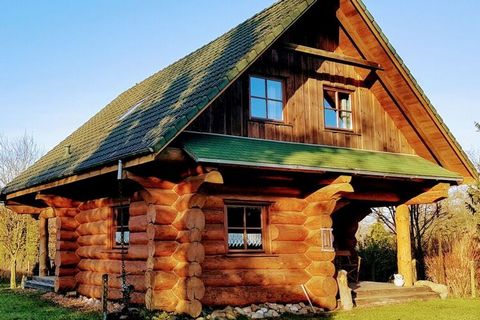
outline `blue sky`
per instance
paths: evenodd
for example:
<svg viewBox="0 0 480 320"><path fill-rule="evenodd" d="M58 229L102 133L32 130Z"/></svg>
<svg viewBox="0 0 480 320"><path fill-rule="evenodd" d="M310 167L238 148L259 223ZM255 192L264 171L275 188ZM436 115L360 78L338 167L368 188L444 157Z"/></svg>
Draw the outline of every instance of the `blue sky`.
<svg viewBox="0 0 480 320"><path fill-rule="evenodd" d="M27 133L31 133L42 148L49 149L59 142L124 90L204 44L274 2L270 0L191 0L173 1L93 0L71 1L56 0L44 1L0 1L0 133L12 137ZM365 0L367 6L406 63L454 134L467 151L480 149L480 133L475 132L473 122L480 119L480 110L476 97L480 84L480 62L477 57L480 47L480 23L476 13L480 10L479 1L459 0L453 2L445 0L405 0L401 1Z"/></svg>

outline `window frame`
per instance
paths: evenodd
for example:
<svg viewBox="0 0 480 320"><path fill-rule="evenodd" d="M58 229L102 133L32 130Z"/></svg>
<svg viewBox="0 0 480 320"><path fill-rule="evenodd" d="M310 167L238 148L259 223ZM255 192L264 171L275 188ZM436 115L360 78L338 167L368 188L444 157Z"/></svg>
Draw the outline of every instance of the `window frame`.
<svg viewBox="0 0 480 320"><path fill-rule="evenodd" d="M353 101L353 90L329 86L323 86L322 91L322 100L323 120L323 124L325 129L331 131L340 131L347 132L351 133L355 131L355 109ZM338 113L345 112L350 113L351 124L350 128L341 128L339 125L339 118ZM338 97L339 93L349 94L350 106L351 111L339 109L342 107L339 104L339 99ZM325 105L325 91L330 91L335 92L335 108L327 108ZM332 110L336 112L336 127L327 126L326 119L326 110Z"/></svg>
<svg viewBox="0 0 480 320"><path fill-rule="evenodd" d="M114 249L122 249L122 244L117 244L116 238L116 234L119 227L117 224L117 216L118 212L117 210L124 208L128 214L128 222L126 226L127 230L122 232L128 232L128 239L129 239L128 243L124 243L123 245L123 249L127 250L130 246L130 236L131 232L129 227L131 218L129 210L130 206L130 202L120 202L112 206L112 216L111 220L110 220L112 224L111 231L111 248Z"/></svg>
<svg viewBox="0 0 480 320"><path fill-rule="evenodd" d="M268 217L269 207L272 203L261 202L239 201L235 200L235 201L224 200L224 231L225 247L225 251L227 255L240 255L244 254L251 255L259 254L261 255L270 253L269 237L268 230ZM261 217L260 219L261 223L262 249L230 249L228 241L229 228L228 221L228 207L256 207L261 209ZM244 227L244 231L246 232L247 227Z"/></svg>
<svg viewBox="0 0 480 320"><path fill-rule="evenodd" d="M263 76L263 75L252 74L248 76L248 93L249 115L249 119L253 121L279 123L279 124L286 123L286 113L285 115L286 98L285 87L286 89L285 79L280 77ZM252 98L265 100L266 106L266 118L259 117L252 116ZM281 102L282 104L282 119L280 120L268 118L268 101ZM269 99L268 94L268 80L273 81L280 82L281 86L282 94L282 100L274 99ZM265 84L265 97L252 96L251 79L253 78L264 80Z"/></svg>
<svg viewBox="0 0 480 320"><path fill-rule="evenodd" d="M334 243L334 239L333 228L322 228L321 227L319 236L320 238L320 251L323 252L335 252ZM324 243L327 238L330 240L328 244Z"/></svg>

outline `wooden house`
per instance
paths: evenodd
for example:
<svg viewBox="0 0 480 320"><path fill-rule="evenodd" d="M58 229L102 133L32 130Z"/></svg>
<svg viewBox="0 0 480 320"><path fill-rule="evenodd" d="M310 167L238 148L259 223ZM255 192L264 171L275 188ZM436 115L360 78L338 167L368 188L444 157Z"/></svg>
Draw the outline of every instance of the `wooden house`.
<svg viewBox="0 0 480 320"><path fill-rule="evenodd" d="M57 235L55 265L55 291L75 290L86 297L101 297L102 273L110 274L111 298L120 298L122 239L128 283L134 286L133 301L152 308L198 315L203 305L241 305L264 302L294 302L306 300L302 284L315 305L331 309L336 307L337 284L334 258L340 251L354 255L355 235L359 222L375 207L393 205L397 206L398 271L406 277L406 285L412 285L412 275L408 205L434 202L446 197L449 187L477 177L476 171L417 83L360 0L281 0L213 41L121 94L91 119L9 184L1 193L9 208L21 214L31 214L39 217L42 237L40 245L40 274L46 273L46 220L56 217Z"/></svg>

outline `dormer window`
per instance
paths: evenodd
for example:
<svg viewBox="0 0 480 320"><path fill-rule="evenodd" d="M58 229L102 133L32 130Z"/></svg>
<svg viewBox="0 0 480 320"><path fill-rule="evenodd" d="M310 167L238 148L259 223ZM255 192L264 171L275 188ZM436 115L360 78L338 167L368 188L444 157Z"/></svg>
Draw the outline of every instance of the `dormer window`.
<svg viewBox="0 0 480 320"><path fill-rule="evenodd" d="M278 79L274 79L255 76L250 76L250 118L255 119L277 121L283 121L284 94L283 93L283 81Z"/></svg>
<svg viewBox="0 0 480 320"><path fill-rule="evenodd" d="M324 101L323 105L324 109L324 122L326 128L330 129L353 130L353 123L351 97L351 92L342 90L327 88L323 90Z"/></svg>

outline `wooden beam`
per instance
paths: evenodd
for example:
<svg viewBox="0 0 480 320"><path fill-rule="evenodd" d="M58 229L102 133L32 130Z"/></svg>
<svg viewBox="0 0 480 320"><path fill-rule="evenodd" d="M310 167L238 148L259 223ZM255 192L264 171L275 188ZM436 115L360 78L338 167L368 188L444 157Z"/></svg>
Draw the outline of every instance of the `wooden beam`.
<svg viewBox="0 0 480 320"><path fill-rule="evenodd" d="M352 179L352 177L350 176L337 176L339 177L334 177L327 179L323 179L319 181L319 184L324 185L336 184L341 183L350 183Z"/></svg>
<svg viewBox="0 0 480 320"><path fill-rule="evenodd" d="M38 256L39 262L39 276L48 276L48 245L49 241L48 230L48 219L44 218L45 217L40 217L39 224L39 258Z"/></svg>
<svg viewBox="0 0 480 320"><path fill-rule="evenodd" d="M350 176L339 176L336 178L331 180L331 184L328 185L314 192L304 199L310 202L317 202L327 200L336 199L338 200L342 195L354 192L352 185L350 184L351 178Z"/></svg>
<svg viewBox="0 0 480 320"><path fill-rule="evenodd" d="M292 43L285 43L283 48L296 52L309 55L329 61L331 61L362 68L373 70L384 70L378 63L363 59L346 56L324 50L306 46Z"/></svg>
<svg viewBox="0 0 480 320"><path fill-rule="evenodd" d="M124 171L125 178L133 181L141 185L142 187L147 188L152 188L171 189L176 185L175 183L160 179L161 178L153 177L145 177L139 176L129 171Z"/></svg>
<svg viewBox="0 0 480 320"><path fill-rule="evenodd" d="M401 197L397 194L389 192L364 192L362 193L358 192L354 192L356 193L352 193L346 194L342 197L349 200L368 201L373 202L376 202L397 203L401 201Z"/></svg>
<svg viewBox="0 0 480 320"><path fill-rule="evenodd" d="M86 173L75 175L65 178L60 179L52 182L43 184L33 187L22 190L6 195L6 199L13 199L25 195L38 192L60 186L84 180L91 178L109 173L116 172L118 169L118 165L116 164L105 166L99 169L90 171ZM149 162L156 160L155 159L155 154L145 156L141 157L128 161L124 163L123 168L128 168Z"/></svg>
<svg viewBox="0 0 480 320"><path fill-rule="evenodd" d="M440 200L447 198L450 186L450 184L446 183L440 183L427 191L421 194L416 196L405 203L407 205L423 204L427 204L434 203Z"/></svg>
<svg viewBox="0 0 480 320"><path fill-rule="evenodd" d="M7 195L5 199L13 199L25 195L72 183L80 181L102 175L118 171L118 165L116 164L111 165L105 166L99 169L90 171L86 173L75 175L48 183L18 191ZM151 154L134 159L124 162L123 167L124 169L129 168L154 161L184 161L186 158L182 150L177 148L166 148L158 154Z"/></svg>
<svg viewBox="0 0 480 320"><path fill-rule="evenodd" d="M43 209L44 208L39 208L25 205L21 205L13 204L11 205L7 203L6 207L11 210L18 214L25 214L36 215L40 214Z"/></svg>
<svg viewBox="0 0 480 320"><path fill-rule="evenodd" d="M53 195L37 194L35 198L36 200L40 200L50 207L55 208L75 208L79 206L80 202L67 198Z"/></svg>
<svg viewBox="0 0 480 320"><path fill-rule="evenodd" d="M47 207L49 208L44 208L40 213L40 218L46 218L44 219L54 218L56 217L56 213L54 209L51 207Z"/></svg>

